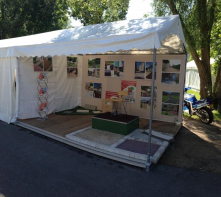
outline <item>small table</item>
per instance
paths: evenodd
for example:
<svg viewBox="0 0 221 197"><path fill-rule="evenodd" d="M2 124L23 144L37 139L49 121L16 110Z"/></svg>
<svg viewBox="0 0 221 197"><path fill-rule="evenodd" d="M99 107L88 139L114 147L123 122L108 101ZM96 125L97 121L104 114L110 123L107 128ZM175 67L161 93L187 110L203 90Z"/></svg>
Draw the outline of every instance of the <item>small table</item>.
<svg viewBox="0 0 221 197"><path fill-rule="evenodd" d="M126 106L127 108L127 101L123 99L111 99L114 103L114 105L113 106L116 111L116 114L118 114L117 111L119 111L118 108L117 103L119 103L123 105L124 111L127 116Z"/></svg>

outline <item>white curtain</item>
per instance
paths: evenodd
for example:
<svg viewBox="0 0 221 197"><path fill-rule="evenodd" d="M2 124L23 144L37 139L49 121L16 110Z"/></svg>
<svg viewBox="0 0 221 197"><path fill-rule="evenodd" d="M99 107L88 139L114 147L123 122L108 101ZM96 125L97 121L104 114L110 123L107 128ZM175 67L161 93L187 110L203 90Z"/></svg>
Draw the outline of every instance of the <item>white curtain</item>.
<svg viewBox="0 0 221 197"><path fill-rule="evenodd" d="M11 57L13 58L0 58L0 71L1 69L0 76L0 120L4 121L8 123L15 122L16 120L16 98L15 79L15 70L17 66L17 58L15 57Z"/></svg>
<svg viewBox="0 0 221 197"><path fill-rule="evenodd" d="M52 58L53 66L53 72L47 72L48 82L48 102L49 114L54 112L63 110L73 108L81 104L81 91L82 69L82 57L78 56L78 77L73 77L67 78L67 56L55 56ZM34 72L33 61L33 57L27 58L19 58L18 63L19 86L18 113L18 119L25 119L38 117L38 104L37 106L38 99L37 95L38 95L37 87L38 85L37 81L38 77L41 72Z"/></svg>

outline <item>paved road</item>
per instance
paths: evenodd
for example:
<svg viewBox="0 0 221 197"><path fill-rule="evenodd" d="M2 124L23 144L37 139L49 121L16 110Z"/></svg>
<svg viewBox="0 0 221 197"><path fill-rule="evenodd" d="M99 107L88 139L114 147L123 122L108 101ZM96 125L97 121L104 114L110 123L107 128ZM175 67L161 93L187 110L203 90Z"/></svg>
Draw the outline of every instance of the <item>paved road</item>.
<svg viewBox="0 0 221 197"><path fill-rule="evenodd" d="M93 155L77 149L68 146L22 128L0 122L0 193L7 197L35 197L54 196L52 197L81 196L111 196L115 197L122 196L164 196L162 197L194 196L207 197L220 196L221 190L221 175L192 171L184 169L161 165L155 165L149 174L142 169L126 165Z"/></svg>

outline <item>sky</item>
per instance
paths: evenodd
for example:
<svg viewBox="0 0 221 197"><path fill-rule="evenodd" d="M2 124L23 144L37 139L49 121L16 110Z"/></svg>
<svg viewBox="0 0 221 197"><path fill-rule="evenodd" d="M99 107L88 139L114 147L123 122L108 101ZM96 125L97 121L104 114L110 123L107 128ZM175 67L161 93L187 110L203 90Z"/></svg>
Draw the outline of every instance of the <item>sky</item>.
<svg viewBox="0 0 221 197"><path fill-rule="evenodd" d="M135 19L139 18L143 18L144 14L148 14L149 16L153 16L153 10L150 4L151 4L153 0L130 0L129 6L128 13L126 17L127 20ZM79 20L72 20L72 26L77 27L75 26L80 26L82 25Z"/></svg>

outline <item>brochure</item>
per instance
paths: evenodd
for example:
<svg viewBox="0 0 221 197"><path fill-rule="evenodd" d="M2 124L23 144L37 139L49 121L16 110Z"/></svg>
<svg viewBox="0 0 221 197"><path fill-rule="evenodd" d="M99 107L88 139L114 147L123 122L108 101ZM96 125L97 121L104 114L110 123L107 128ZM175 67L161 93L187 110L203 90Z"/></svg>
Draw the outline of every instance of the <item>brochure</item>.
<svg viewBox="0 0 221 197"><path fill-rule="evenodd" d="M38 80L44 81L47 75L47 73L40 73Z"/></svg>
<svg viewBox="0 0 221 197"><path fill-rule="evenodd" d="M47 106L47 103L41 103L40 108L39 106L39 111L45 111Z"/></svg>
<svg viewBox="0 0 221 197"><path fill-rule="evenodd" d="M47 88L41 88L39 92L39 95L43 96L47 91Z"/></svg>

